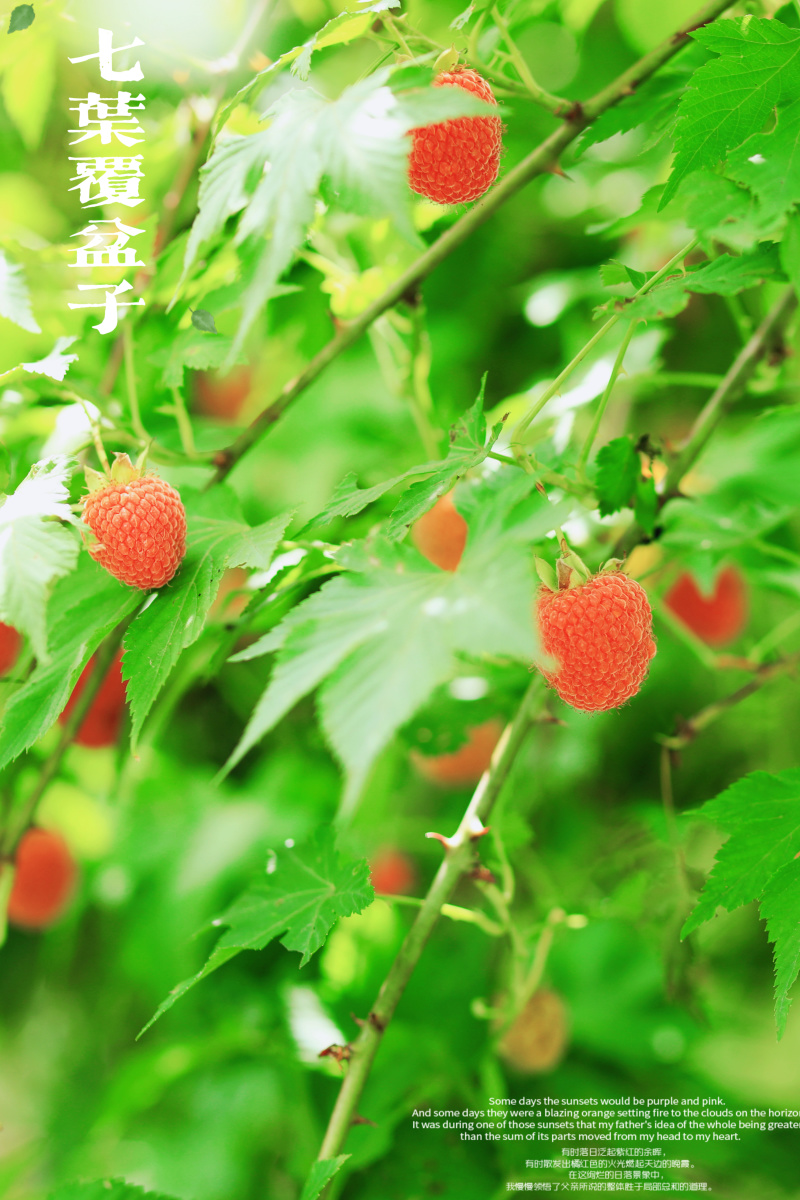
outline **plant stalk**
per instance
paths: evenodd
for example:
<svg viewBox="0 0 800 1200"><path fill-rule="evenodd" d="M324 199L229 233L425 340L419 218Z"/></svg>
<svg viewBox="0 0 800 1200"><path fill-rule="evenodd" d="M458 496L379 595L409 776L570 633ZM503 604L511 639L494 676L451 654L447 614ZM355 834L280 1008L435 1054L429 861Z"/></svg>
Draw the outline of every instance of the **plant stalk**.
<svg viewBox="0 0 800 1200"><path fill-rule="evenodd" d="M353 1046L347 1075L342 1084L319 1154L319 1159L329 1159L339 1154L345 1143L382 1038L446 903L460 879L468 873L474 862L475 843L508 777L511 768L532 724L534 702L542 686L539 676L531 681L513 721L506 729L495 750L490 767L481 779L454 836L449 839L444 859L381 988L375 1003Z"/></svg>

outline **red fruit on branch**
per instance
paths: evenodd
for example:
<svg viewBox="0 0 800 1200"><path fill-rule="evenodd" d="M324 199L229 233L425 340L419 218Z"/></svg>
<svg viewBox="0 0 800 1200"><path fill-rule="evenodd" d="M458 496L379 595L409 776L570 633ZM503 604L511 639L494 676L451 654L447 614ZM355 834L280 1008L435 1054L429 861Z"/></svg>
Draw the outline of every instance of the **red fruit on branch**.
<svg viewBox="0 0 800 1200"><path fill-rule="evenodd" d="M21 643L21 637L15 628L0 622L0 676L4 676L13 667L18 655Z"/></svg>
<svg viewBox="0 0 800 1200"><path fill-rule="evenodd" d="M197 371L193 377L194 407L199 413L223 421L231 422L236 421L252 388L252 372L250 367L242 366L222 375L215 371Z"/></svg>
<svg viewBox="0 0 800 1200"><path fill-rule="evenodd" d="M463 117L412 130L412 147L409 158L409 182L412 190L440 204L457 204L472 201L483 195L494 182L499 170L503 121L498 117ZM490 86L476 71L466 68L458 68L438 75L432 85L436 87L461 87L491 104L497 104Z"/></svg>
<svg viewBox="0 0 800 1200"><path fill-rule="evenodd" d="M452 491L439 498L433 507L414 524L411 533L412 540L421 554L436 566L448 571L455 571L459 564L466 544L468 529L466 522L455 507Z"/></svg>
<svg viewBox="0 0 800 1200"><path fill-rule="evenodd" d="M83 518L98 541L88 548L92 557L121 582L143 589L160 588L173 577L185 554L186 519L184 507L177 492L161 478L143 473L133 465L127 455L118 455L109 477L87 470L90 493L85 497Z"/></svg>
<svg viewBox="0 0 800 1200"><path fill-rule="evenodd" d="M8 918L13 924L30 929L43 929L55 922L67 907L73 891L77 873L76 867L66 842L58 833L38 828L31 828L23 836L18 847L15 861L16 871L8 905Z"/></svg>
<svg viewBox="0 0 800 1200"><path fill-rule="evenodd" d="M504 728L498 719L493 718L480 725L467 730L468 740L454 752L428 757L412 750L412 760L419 773L426 779L441 786L462 786L476 783L490 764L492 755Z"/></svg>
<svg viewBox="0 0 800 1200"><path fill-rule="evenodd" d="M76 743L93 748L111 746L117 741L125 709L126 697L126 687L123 680L121 666L122 656L121 651L115 658L74 739ZM80 676L59 720L63 725L69 716L82 692L96 660L92 657Z"/></svg>
<svg viewBox="0 0 800 1200"><path fill-rule="evenodd" d="M620 706L637 693L648 672L650 661L657 651L652 636L652 613L646 593L640 585L618 570L589 577L568 569L563 572L559 563L559 578L574 581L554 590L545 583L539 590L537 610L542 651L557 662L556 668L542 672L563 700L577 709L588 712L604 711Z"/></svg>
<svg viewBox="0 0 800 1200"><path fill-rule="evenodd" d="M726 566L717 575L711 595L702 593L691 573L684 572L664 596L665 606L700 639L711 647L720 647L735 641L745 628L748 617L748 601L746 583L737 569L732 566Z"/></svg>
<svg viewBox="0 0 800 1200"><path fill-rule="evenodd" d="M370 860L370 870L372 883L376 893L386 895L405 894L413 888L416 880L416 873L410 859L400 851L389 847L378 851Z"/></svg>

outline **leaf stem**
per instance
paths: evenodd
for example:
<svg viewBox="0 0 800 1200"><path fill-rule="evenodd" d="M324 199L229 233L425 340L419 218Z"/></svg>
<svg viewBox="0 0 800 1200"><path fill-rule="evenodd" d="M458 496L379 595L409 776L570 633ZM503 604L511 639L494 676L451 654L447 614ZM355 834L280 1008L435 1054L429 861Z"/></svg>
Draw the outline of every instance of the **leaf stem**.
<svg viewBox="0 0 800 1200"><path fill-rule="evenodd" d="M580 476L584 471L612 392L623 366L624 358L638 322L632 319L624 336L606 386L599 403L590 429L578 458L577 467Z"/></svg>
<svg viewBox="0 0 800 1200"><path fill-rule="evenodd" d="M575 104L560 126L513 168L479 201L443 234L379 297L356 318L344 324L338 332L284 388L239 437L217 455L218 467L208 486L222 481L240 460L326 367L359 340L373 322L388 309L394 307L405 294L413 290L458 248L506 202L534 178L553 169L562 153L587 126L625 97L675 55L684 45L689 31L709 23L728 7L729 0L711 0L678 30L584 104Z"/></svg>
<svg viewBox="0 0 800 1200"><path fill-rule="evenodd" d="M538 84L532 74L524 57L520 51L510 32L509 26L495 5L492 11L492 18L495 24L502 34L510 53L510 58L531 98L556 116L566 113L572 106L572 102L567 99L550 94Z"/></svg>
<svg viewBox="0 0 800 1200"><path fill-rule="evenodd" d="M344 1146L382 1038L441 913L442 908L458 882L469 872L474 860L474 842L497 800L532 724L534 703L541 689L541 681L538 676L531 681L513 721L505 730L495 750L490 767L483 775L454 836L449 839L445 856L415 919L383 983L374 1006L353 1045L348 1072L340 1090L319 1154L320 1159L335 1157Z"/></svg>
<svg viewBox="0 0 800 1200"><path fill-rule="evenodd" d="M171 391L173 396L175 417L184 452L189 459L194 459L198 458L191 421L181 388L171 387Z"/></svg>
<svg viewBox="0 0 800 1200"><path fill-rule="evenodd" d="M517 439L521 436L550 400L560 389L562 384L607 332L623 318L624 310L608 319L598 331L580 350L536 401L515 428L512 445L519 444ZM674 266L683 261L696 246L698 239L694 238L675 255L634 293L634 299L648 292L670 273Z"/></svg>
<svg viewBox="0 0 800 1200"><path fill-rule="evenodd" d="M669 468L664 487L665 497L675 494L683 477L702 452L716 427L742 393L764 355L779 342L798 302L793 288L789 287L775 304L737 356L727 373L696 419L687 441Z"/></svg>
<svg viewBox="0 0 800 1200"><path fill-rule="evenodd" d="M123 340L126 384L131 415L132 426L135 434L145 442L150 442L150 437L142 423L139 405L135 373L134 351L132 327L131 322L125 322L123 326Z"/></svg>

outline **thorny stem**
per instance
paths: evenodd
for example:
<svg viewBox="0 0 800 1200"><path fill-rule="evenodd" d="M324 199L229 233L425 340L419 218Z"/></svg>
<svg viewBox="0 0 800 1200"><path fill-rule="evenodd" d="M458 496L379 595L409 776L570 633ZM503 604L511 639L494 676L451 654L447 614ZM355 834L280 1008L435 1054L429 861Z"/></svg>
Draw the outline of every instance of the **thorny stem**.
<svg viewBox="0 0 800 1200"><path fill-rule="evenodd" d="M625 355L637 324L637 320L631 320L624 336L606 386L600 400L590 429L579 456L577 464L578 473L582 475L584 471L613 389L622 370Z"/></svg>
<svg viewBox="0 0 800 1200"><path fill-rule="evenodd" d="M531 681L513 721L505 730L495 750L490 767L483 775L454 836L449 841L445 856L416 917L386 977L371 1011L352 1047L352 1056L319 1153L320 1160L337 1156L345 1143L381 1040L440 915L443 906L459 881L469 872L474 860L474 842L496 802L532 723L534 703L542 683L537 676Z"/></svg>
<svg viewBox="0 0 800 1200"><path fill-rule="evenodd" d="M660 501L662 506L669 500L681 495L679 485L706 446L716 427L745 389L763 357L778 345L797 306L797 298L791 286L775 304L737 356L724 378L698 416L685 444L673 461L666 476ZM624 558L646 535L637 522L633 522L618 541L614 551L615 556Z"/></svg>
<svg viewBox="0 0 800 1200"><path fill-rule="evenodd" d="M515 428L511 446L517 446L521 436L553 396L557 394L563 383L594 347L624 316L624 310L608 319L592 338L587 342L531 407ZM672 271L675 266L683 261L696 246L698 239L694 238L675 255L634 293L634 299L647 293Z"/></svg>
<svg viewBox="0 0 800 1200"><path fill-rule="evenodd" d="M0 861L13 858L18 841L33 819L39 802L44 792L56 775L64 755L79 729L109 670L122 641L130 619L125 619L109 634L96 651L94 664L74 707L65 721L57 744L43 765L36 783L24 805L19 820L4 829L0 846Z"/></svg>
<svg viewBox="0 0 800 1200"><path fill-rule="evenodd" d="M759 667L753 678L740 688L726 697L705 707L687 722L681 723L679 732L671 736L660 735L658 739L662 746L672 751L681 750L690 744L696 736L730 709L762 688L766 683L779 676L791 672L800 662L800 652L782 659Z"/></svg>
<svg viewBox="0 0 800 1200"><path fill-rule="evenodd" d="M797 305L797 298L793 288L789 287L772 308L737 356L726 375L697 418L685 444L668 471L663 492L667 497L675 492L684 476L703 450L717 425L739 397L760 361L779 341Z"/></svg>
<svg viewBox="0 0 800 1200"><path fill-rule="evenodd" d="M323 347L298 376L289 381L273 401L232 444L217 455L217 470L209 485L222 481L239 461L297 398L332 362L357 341L381 314L398 303L406 293L412 292L454 251L459 247L509 199L534 178L553 169L562 153L585 128L635 89L682 48L690 30L709 23L728 7L729 0L709 0L684 26L583 105L575 104L561 126L514 168L470 210L458 220L428 248L406 272L356 318L344 324L334 338Z"/></svg>

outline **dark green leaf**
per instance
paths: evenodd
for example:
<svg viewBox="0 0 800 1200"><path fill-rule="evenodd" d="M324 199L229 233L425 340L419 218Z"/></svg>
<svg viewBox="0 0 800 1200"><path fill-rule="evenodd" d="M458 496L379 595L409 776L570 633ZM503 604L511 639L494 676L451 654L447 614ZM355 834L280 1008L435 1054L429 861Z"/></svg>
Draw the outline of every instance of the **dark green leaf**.
<svg viewBox="0 0 800 1200"><path fill-rule="evenodd" d="M141 1032L146 1030L194 985L244 950L260 950L277 937L285 948L301 953L301 968L324 943L331 928L338 919L360 912L372 902L374 895L367 861L339 854L335 846L335 835L329 827L322 827L311 843L300 848L282 848L270 858L263 879L251 886L213 925L228 926L203 968L193 977L176 986Z"/></svg>
<svg viewBox="0 0 800 1200"><path fill-rule="evenodd" d="M625 315L645 319L650 319L674 316L686 307L690 293L732 295L748 288L757 286L771 278L779 279L782 275L777 247L771 244L761 244L751 253L738 256L722 255L716 259L671 276L645 294L625 303Z"/></svg>
<svg viewBox="0 0 800 1200"><path fill-rule="evenodd" d="M638 478L636 485L634 508L634 515L637 522L648 536L652 536L658 511L658 500L655 488L655 482L652 476L646 479Z"/></svg>
<svg viewBox="0 0 800 1200"><path fill-rule="evenodd" d="M597 475L595 484L601 516L607 516L631 505L641 473L641 462L629 437L620 437L604 445L597 454Z"/></svg>
<svg viewBox="0 0 800 1200"><path fill-rule="evenodd" d="M793 208L800 200L800 99L797 99L778 114L774 128L765 133L759 132L750 137L727 158L726 175L750 189L759 199L765 216L777 217Z"/></svg>
<svg viewBox="0 0 800 1200"><path fill-rule="evenodd" d="M12 11L8 29L9 34L14 32L23 30L29 27L33 22L35 18L34 9L32 5L24 4L16 6Z"/></svg>
<svg viewBox="0 0 800 1200"><path fill-rule="evenodd" d="M230 356L235 363L246 363L246 357L242 352L232 356L232 339L219 334L214 338L207 337L194 329L186 329L177 334L170 344L149 356L149 361L155 365L163 368L160 382L164 388L183 387L185 367L194 370L204 370L221 366Z"/></svg>
<svg viewBox="0 0 800 1200"><path fill-rule="evenodd" d="M194 328L207 333L218 334L213 314L206 310L202 309L195 309L191 315L191 322Z"/></svg>
<svg viewBox="0 0 800 1200"><path fill-rule="evenodd" d="M20 327L32 333L40 333L41 329L34 318L31 308L29 292L22 266L12 262L0 249L0 316L13 322Z"/></svg>

